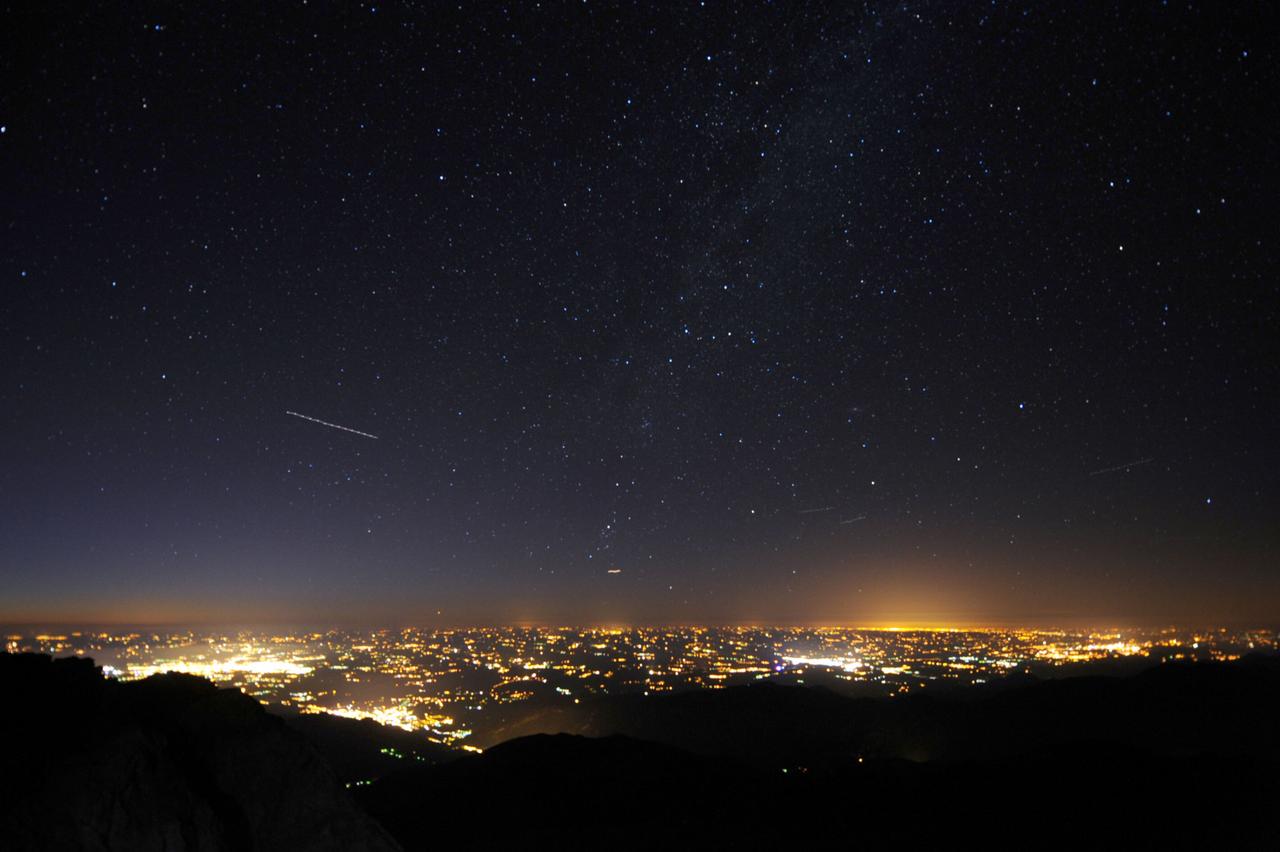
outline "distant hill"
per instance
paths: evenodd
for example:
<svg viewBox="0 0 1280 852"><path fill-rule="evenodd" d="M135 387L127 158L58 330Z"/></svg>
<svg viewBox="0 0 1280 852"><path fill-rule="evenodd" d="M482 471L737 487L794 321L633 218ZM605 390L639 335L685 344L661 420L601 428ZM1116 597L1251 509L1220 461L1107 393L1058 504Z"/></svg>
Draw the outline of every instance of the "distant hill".
<svg viewBox="0 0 1280 852"><path fill-rule="evenodd" d="M411 767L358 790L357 797L398 837L414 850L437 846L442 830L450 832L450 848L603 849L634 845L662 849L698 848L708 839L707 828L723 822L726 837L736 837L762 813L750 800L773 789L772 779L760 772L668 746L621 737L595 739L566 735L537 735L508 742L475 756L439 766Z"/></svg>
<svg viewBox="0 0 1280 852"><path fill-rule="evenodd" d="M849 698L820 687L779 686L766 682L748 686L653 696L625 695L550 707L513 708L505 725L491 738L510 739L541 733L569 733L594 737L624 735L769 767L799 764L815 767L838 766L855 757L925 761L1015 757L1036 750L1082 742L1108 743L1171 756L1201 753L1280 759L1280 658L1260 656L1229 665L1178 663L1155 666L1126 677L1070 677L1041 681L1034 679L932 695L926 690L891 699Z"/></svg>
<svg viewBox="0 0 1280 852"><path fill-rule="evenodd" d="M345 783L372 780L404 767L406 762L435 764L456 759L466 753L426 739L423 733L407 731L366 719L356 720L323 713L301 714L288 708L268 707L268 711L284 720L290 728L302 734L325 758Z"/></svg>
<svg viewBox="0 0 1280 852"><path fill-rule="evenodd" d="M396 841L354 804L328 763L307 739L237 690L219 689L203 679L173 673L126 684L103 678L91 660L0 654L0 679L6 698L0 708L4 745L0 752L0 848L7 850L165 850L360 850L367 852L398 849Z"/></svg>
<svg viewBox="0 0 1280 852"><path fill-rule="evenodd" d="M357 791L357 797L409 850L431 847L441 811L478 830L462 839L462 849L500 846L782 848L948 844L1029 848L1079 845L1094 848L1274 848L1273 812L1280 795L1280 666L1273 657L1230 664L1167 665L1124 678L1066 678L963 693L874 700L845 698L823 689L767 685L656 697L624 696L531 714L511 730L566 729L573 735L534 733L446 765L411 767Z"/></svg>

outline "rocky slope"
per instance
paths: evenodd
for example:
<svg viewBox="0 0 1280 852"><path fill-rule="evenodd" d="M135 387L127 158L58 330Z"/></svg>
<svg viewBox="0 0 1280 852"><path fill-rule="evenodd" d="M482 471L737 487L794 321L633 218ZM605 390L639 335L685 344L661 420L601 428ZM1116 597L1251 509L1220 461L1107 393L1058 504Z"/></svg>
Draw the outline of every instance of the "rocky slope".
<svg viewBox="0 0 1280 852"><path fill-rule="evenodd" d="M9 850L205 850L349 850L377 852L399 848L386 832L355 805L333 771L307 739L239 691L220 689L201 679L172 673L128 684L105 680L91 660L0 654L0 678L8 697L0 711L7 742L0 760L0 836Z"/></svg>

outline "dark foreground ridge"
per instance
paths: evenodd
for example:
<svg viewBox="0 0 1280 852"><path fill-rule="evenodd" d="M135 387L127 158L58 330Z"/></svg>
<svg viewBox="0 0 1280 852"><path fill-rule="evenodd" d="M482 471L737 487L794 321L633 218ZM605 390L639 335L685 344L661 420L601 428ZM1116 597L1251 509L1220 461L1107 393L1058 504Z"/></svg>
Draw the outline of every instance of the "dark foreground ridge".
<svg viewBox="0 0 1280 852"><path fill-rule="evenodd" d="M170 673L127 684L105 679L90 659L0 654L0 679L7 697L0 712L5 740L0 766L0 848L11 850L274 850L395 850L396 842L354 803L328 763L306 738L237 690L219 689L202 678Z"/></svg>
<svg viewBox="0 0 1280 852"><path fill-rule="evenodd" d="M472 758L400 771L357 791L358 798L411 850L430 848L440 813L473 830L462 845L478 849L496 845L751 848L841 848L887 844L1035 848L1081 845L1090 848L1264 848L1274 842L1274 804L1280 791L1280 665L1273 657L1228 664L1164 665L1127 677L1084 677L1006 685L993 689L889 699L853 699L819 688L763 685L656 697L627 696L532 713L512 721L507 732L517 737Z"/></svg>
<svg viewBox="0 0 1280 852"><path fill-rule="evenodd" d="M552 710L535 708L508 721L509 740L475 756L452 757L407 733L330 717L283 720L239 693L188 676L165 675L130 684L104 680L89 660L0 655L0 680L6 687L0 848L128 850L320 849L534 848L837 848L936 844L1036 848L1083 844L1104 848L1274 848L1274 804L1280 796L1280 660L1260 657L1227 664L1168 664L1125 677L1082 677L1008 684L998 688L887 699L854 699L820 688L763 685L656 697L623 696ZM342 781L371 779L347 791Z"/></svg>

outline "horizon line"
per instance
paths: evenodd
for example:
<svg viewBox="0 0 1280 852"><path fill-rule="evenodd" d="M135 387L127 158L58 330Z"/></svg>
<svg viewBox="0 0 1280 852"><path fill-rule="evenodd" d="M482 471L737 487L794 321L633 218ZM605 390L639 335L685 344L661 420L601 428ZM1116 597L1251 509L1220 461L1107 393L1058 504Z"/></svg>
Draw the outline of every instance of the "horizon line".
<svg viewBox="0 0 1280 852"><path fill-rule="evenodd" d="M875 632L986 632L1022 630L1040 632L1075 630L1104 631L1139 630L1280 630L1280 624L1262 624L1255 621L1158 621L1142 622L1100 621L1091 623L1081 619L1065 619L1061 622L1031 621L942 622L936 621L889 620L868 622L800 621L741 621L673 622L645 621L629 622L584 620L580 622L517 620L505 622L433 623L375 623L337 622L324 623L294 620L251 620L137 621L116 620L106 621L50 619L46 620L0 621L0 629L6 632L41 629L64 629L71 632L95 630L307 630L320 632L437 630L446 631L527 629L532 630L635 630L643 629L848 630Z"/></svg>

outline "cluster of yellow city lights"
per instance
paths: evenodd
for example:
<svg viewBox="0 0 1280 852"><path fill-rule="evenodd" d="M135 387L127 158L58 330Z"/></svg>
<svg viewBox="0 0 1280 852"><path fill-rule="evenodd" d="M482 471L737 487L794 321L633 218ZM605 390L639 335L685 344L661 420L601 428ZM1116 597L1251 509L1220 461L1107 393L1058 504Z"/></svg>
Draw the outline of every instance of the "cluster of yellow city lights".
<svg viewBox="0 0 1280 852"><path fill-rule="evenodd" d="M237 675L249 675L253 676L274 675L301 676L315 671L313 666L288 660L276 659L253 659L237 657L223 660L208 660L164 659L148 664L130 665L123 675L124 679L138 679L171 672L200 676L215 681L227 680Z"/></svg>
<svg viewBox="0 0 1280 852"><path fill-rule="evenodd" d="M486 628L451 630L302 631L270 634L250 631L206 635L192 631L162 632L139 631L12 633L5 637L7 650L93 656L107 675L131 680L172 671L195 675L241 690L266 703L306 713L326 713L416 731L436 742L457 745L469 737L484 746L490 711L530 701L573 704L598 696L632 692L650 695L685 689L716 689L773 678L801 684L845 681L890 697L941 683L980 683L1034 666L1053 668L1086 661L1140 657L1161 661L1185 659L1232 660L1254 649L1280 647L1280 637L1273 631L1079 630L896 628L669 627L635 628Z"/></svg>
<svg viewBox="0 0 1280 852"><path fill-rule="evenodd" d="M835 668L848 672L852 672L862 668L863 664L860 660L844 658L826 657L785 656L781 658L789 664L795 666L812 666L822 668Z"/></svg>

